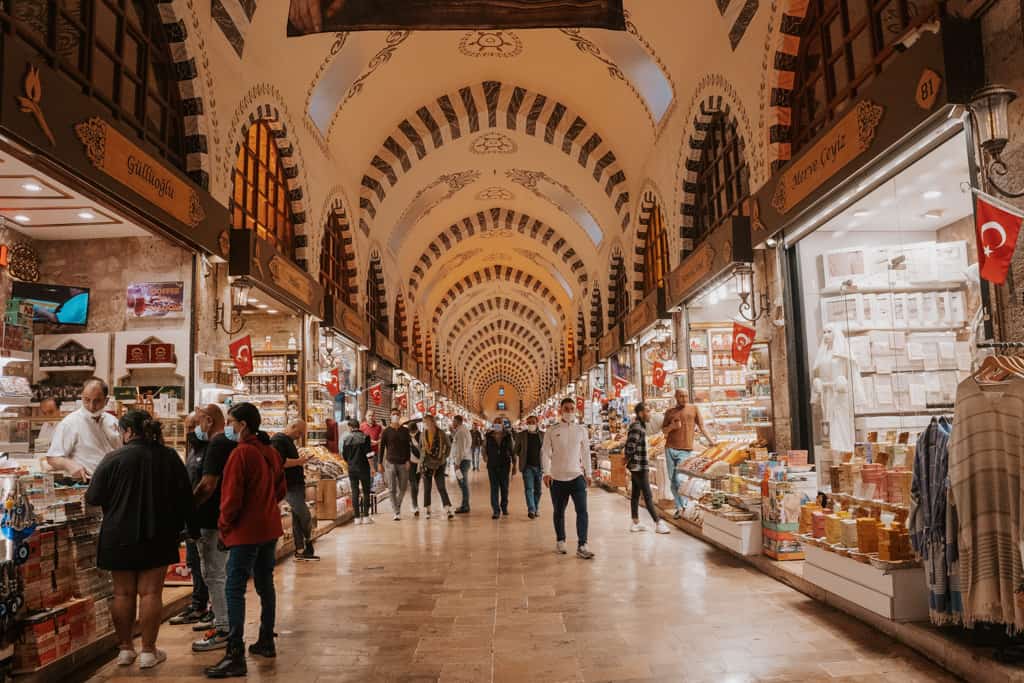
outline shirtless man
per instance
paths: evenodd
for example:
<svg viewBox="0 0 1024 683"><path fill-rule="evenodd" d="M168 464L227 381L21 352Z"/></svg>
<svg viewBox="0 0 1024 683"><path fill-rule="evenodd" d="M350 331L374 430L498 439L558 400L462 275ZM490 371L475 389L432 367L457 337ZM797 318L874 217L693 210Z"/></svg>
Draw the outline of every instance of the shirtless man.
<svg viewBox="0 0 1024 683"><path fill-rule="evenodd" d="M683 499L678 490L677 465L692 456L695 427L714 446L714 441L706 431L701 415L697 407L688 403L688 392L680 389L675 392L676 405L665 412L662 431L666 434L666 461L668 478L676 507L674 518L679 519L685 506Z"/></svg>

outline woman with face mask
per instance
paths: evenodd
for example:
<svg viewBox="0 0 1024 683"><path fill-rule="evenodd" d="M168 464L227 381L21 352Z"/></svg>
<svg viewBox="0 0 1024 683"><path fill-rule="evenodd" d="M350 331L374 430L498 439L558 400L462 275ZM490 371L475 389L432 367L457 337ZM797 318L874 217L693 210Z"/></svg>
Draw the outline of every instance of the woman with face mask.
<svg viewBox="0 0 1024 683"><path fill-rule="evenodd" d="M435 418L431 415L426 415L423 420L423 431L420 438L421 454L420 470L424 489L424 506L427 518L431 518L431 503L432 481L436 487L441 497L446 515L449 520L454 518L449 496L446 488L445 473L450 451L450 441L448 436L437 426Z"/></svg>
<svg viewBox="0 0 1024 683"><path fill-rule="evenodd" d="M103 517L97 549L97 567L111 571L114 587L114 595L111 612L119 642L118 665L129 666L136 660L133 633L137 604L141 626L142 654L139 660L139 668L151 668L166 660L166 654L155 647L162 615L162 590L167 567L179 560L179 536L192 507L191 487L185 466L176 452L164 445L160 424L144 411L129 411L117 422L124 445L108 454L97 467L86 495L86 503L103 508Z"/></svg>

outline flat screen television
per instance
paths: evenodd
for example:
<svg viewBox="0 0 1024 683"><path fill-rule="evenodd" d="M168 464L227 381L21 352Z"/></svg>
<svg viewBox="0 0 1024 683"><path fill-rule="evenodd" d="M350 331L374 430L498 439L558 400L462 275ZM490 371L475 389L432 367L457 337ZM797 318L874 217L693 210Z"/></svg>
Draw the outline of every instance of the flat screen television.
<svg viewBox="0 0 1024 683"><path fill-rule="evenodd" d="M54 324L83 326L87 325L90 290L85 288L51 284L45 284L15 281L12 288L12 297L26 300L33 304L33 322L42 322Z"/></svg>

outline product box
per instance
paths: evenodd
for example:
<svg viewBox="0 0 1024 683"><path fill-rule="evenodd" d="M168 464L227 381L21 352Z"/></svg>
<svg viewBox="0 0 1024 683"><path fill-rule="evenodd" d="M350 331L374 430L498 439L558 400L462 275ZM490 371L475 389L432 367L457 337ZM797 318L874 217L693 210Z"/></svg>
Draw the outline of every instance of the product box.
<svg viewBox="0 0 1024 683"><path fill-rule="evenodd" d="M171 363L175 362L174 353L174 345L169 343L155 343L149 345L150 349L150 362L155 363Z"/></svg>
<svg viewBox="0 0 1024 683"><path fill-rule="evenodd" d="M126 364L143 364L151 362L151 345L143 344L128 344L126 352Z"/></svg>

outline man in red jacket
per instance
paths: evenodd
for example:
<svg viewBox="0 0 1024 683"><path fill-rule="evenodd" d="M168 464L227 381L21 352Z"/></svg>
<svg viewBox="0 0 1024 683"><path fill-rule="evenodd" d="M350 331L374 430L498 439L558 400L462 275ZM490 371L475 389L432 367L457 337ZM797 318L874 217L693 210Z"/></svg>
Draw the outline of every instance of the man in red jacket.
<svg viewBox="0 0 1024 683"><path fill-rule="evenodd" d="M244 645L245 596L250 575L261 602L259 639L249 649L250 654L276 658L274 639L276 599L273 577L276 541L283 534L278 504L286 495L286 485L280 456L270 445L268 436L260 431L261 417L257 408L249 403L241 403L229 410L224 433L227 438L239 442L227 461L223 474L219 526L221 540L229 550L225 591L228 609L229 635L226 655L218 664L205 670L209 678L222 678L247 675Z"/></svg>

